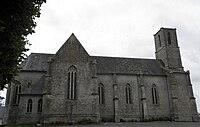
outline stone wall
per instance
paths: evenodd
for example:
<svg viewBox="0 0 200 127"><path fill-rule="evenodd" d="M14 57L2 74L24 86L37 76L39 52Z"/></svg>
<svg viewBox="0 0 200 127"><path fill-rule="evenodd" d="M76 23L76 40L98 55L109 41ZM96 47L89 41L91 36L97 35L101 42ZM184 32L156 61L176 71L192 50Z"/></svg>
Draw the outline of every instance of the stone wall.
<svg viewBox="0 0 200 127"><path fill-rule="evenodd" d="M116 83L118 87L118 100L119 105L118 114L119 119L130 119L138 121L141 120L143 116L141 100L141 90L140 83L144 85L146 97L145 98L147 105L147 115L146 119L150 118L154 118L165 117L169 118L170 116L169 94L167 93L169 92L167 82L166 76L153 76L149 75L142 76L142 80L141 82L138 81L139 75L132 75L128 74L124 75L118 74L116 76ZM113 119L116 117L114 111L115 111L114 102L114 95L113 91L114 91L113 85L114 83L113 74L99 74L98 77L98 83L102 83L104 85L105 91L105 104L100 105L100 115L101 119L105 117L108 119ZM152 86L154 83L157 87L158 91L158 104L152 104ZM132 103L127 105L126 100L126 86L128 83L131 87L131 95Z"/></svg>

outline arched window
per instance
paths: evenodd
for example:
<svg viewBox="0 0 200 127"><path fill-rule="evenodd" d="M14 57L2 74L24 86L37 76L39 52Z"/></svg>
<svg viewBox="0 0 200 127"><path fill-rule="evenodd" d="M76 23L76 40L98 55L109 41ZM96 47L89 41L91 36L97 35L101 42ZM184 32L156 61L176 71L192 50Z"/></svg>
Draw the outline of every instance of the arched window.
<svg viewBox="0 0 200 127"><path fill-rule="evenodd" d="M161 38L159 34L158 36L159 46L161 46Z"/></svg>
<svg viewBox="0 0 200 127"><path fill-rule="evenodd" d="M126 87L126 104L132 104L132 100L131 95L132 97L131 88L130 84L127 84Z"/></svg>
<svg viewBox="0 0 200 127"><path fill-rule="evenodd" d="M42 99L39 99L38 104L38 113L41 113L42 111Z"/></svg>
<svg viewBox="0 0 200 127"><path fill-rule="evenodd" d="M102 83L101 82L98 86L98 90L99 98L99 104L105 104L105 100L104 91L104 87Z"/></svg>
<svg viewBox="0 0 200 127"><path fill-rule="evenodd" d="M18 92L18 84L15 89L15 90L14 103L17 104Z"/></svg>
<svg viewBox="0 0 200 127"><path fill-rule="evenodd" d="M75 65L74 67L73 65L69 67L68 72L68 99L74 100L75 98L76 100L76 92L77 78L77 68L76 70Z"/></svg>
<svg viewBox="0 0 200 127"><path fill-rule="evenodd" d="M21 92L21 85L17 85L15 89L15 101L14 99L15 104L19 104L20 99L20 95L19 95Z"/></svg>
<svg viewBox="0 0 200 127"><path fill-rule="evenodd" d="M171 44L171 36L169 32L168 31L167 36L168 44Z"/></svg>
<svg viewBox="0 0 200 127"><path fill-rule="evenodd" d="M21 92L21 85L19 85L18 90L17 100L17 104L19 104L20 99L20 95L19 95Z"/></svg>
<svg viewBox="0 0 200 127"><path fill-rule="evenodd" d="M153 84L152 89L152 103L154 104L158 104L158 92L157 88L155 84Z"/></svg>
<svg viewBox="0 0 200 127"><path fill-rule="evenodd" d="M30 113L32 112L32 106L33 104L32 99L29 99L27 105L27 112Z"/></svg>

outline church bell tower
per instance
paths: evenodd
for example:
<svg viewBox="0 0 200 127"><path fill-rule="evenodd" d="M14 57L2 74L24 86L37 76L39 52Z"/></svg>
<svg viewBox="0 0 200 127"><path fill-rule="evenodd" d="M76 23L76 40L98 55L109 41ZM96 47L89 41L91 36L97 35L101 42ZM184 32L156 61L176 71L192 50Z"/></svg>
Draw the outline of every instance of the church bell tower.
<svg viewBox="0 0 200 127"><path fill-rule="evenodd" d="M156 53L155 51L156 57L156 59L158 59L162 60L165 65L165 66L167 69L171 69L183 71L182 63L181 59L180 52L177 39L176 30L177 29L169 28L162 28L154 35L155 45Z"/></svg>

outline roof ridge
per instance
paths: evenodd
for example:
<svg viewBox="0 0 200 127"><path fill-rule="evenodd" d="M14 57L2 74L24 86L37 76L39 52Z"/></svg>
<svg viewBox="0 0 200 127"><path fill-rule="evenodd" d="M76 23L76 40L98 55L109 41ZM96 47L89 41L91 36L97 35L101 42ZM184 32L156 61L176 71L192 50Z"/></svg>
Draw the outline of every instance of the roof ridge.
<svg viewBox="0 0 200 127"><path fill-rule="evenodd" d="M36 54L47 55L56 55L52 53L39 53L31 52L30 55L32 54Z"/></svg>
<svg viewBox="0 0 200 127"><path fill-rule="evenodd" d="M107 56L89 56L91 57L95 57L108 58L112 58L125 59L132 59L145 60L156 60L158 59L148 58L140 58L126 57L121 57Z"/></svg>

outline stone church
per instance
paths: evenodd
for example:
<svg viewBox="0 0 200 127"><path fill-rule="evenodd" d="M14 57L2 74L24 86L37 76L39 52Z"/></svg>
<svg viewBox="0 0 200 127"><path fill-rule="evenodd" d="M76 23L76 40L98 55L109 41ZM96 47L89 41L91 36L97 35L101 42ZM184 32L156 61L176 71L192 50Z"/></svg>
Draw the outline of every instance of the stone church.
<svg viewBox="0 0 200 127"><path fill-rule="evenodd" d="M154 35L155 43L155 49L156 59L127 58L119 57L90 56L73 33L55 54L31 53L21 65L21 70L16 78L21 84L8 84L6 103L6 112L4 116L4 124L46 123L67 123L71 121L76 122L83 120L89 120L93 122L110 121L120 122L121 121L136 121L155 120L190 121L197 121L197 111L195 99L193 92L189 71L184 71L182 64L181 57L176 34L176 29L168 28L162 28Z"/></svg>

